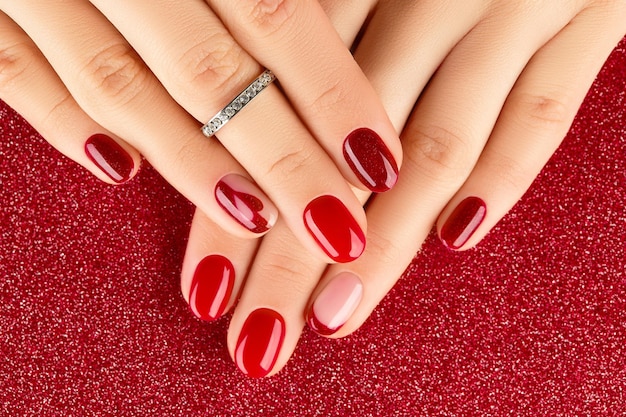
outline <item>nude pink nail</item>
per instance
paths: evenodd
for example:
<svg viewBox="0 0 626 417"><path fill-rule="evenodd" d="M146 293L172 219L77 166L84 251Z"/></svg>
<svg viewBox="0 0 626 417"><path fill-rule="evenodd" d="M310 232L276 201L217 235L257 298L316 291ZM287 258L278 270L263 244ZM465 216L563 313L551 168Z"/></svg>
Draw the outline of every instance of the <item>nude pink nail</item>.
<svg viewBox="0 0 626 417"><path fill-rule="evenodd" d="M345 324L352 315L358 306L361 300L363 291L363 286L359 277L352 273L348 272L343 272L333 278L319 294L308 312L307 322L310 328L319 334L327 336L335 333Z"/></svg>
<svg viewBox="0 0 626 417"><path fill-rule="evenodd" d="M218 183L215 189L215 197L221 207L243 226L254 233L263 233L269 230L276 222L278 215L278 210L256 185L249 180L237 174L229 174L222 178Z"/></svg>

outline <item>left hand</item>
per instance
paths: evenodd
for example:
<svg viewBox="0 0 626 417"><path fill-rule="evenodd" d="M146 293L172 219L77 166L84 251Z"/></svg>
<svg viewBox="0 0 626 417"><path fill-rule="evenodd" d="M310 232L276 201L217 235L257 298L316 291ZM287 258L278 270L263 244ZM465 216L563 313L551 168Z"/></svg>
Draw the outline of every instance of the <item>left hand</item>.
<svg viewBox="0 0 626 417"><path fill-rule="evenodd" d="M378 93L402 139L405 161L397 187L369 202L367 212L369 224L368 247L361 258L349 264L327 266L311 259L280 222L263 240L257 253L255 243L220 237L216 227L199 212L195 215L182 274L182 291L196 313L204 318L220 316L242 293L229 328L228 345L232 356L243 373L259 377L273 374L285 365L296 345L306 318L318 332L333 337L342 337L358 329L408 265L435 223L442 242L452 250L464 250L475 246L524 193L564 137L584 97L604 61L626 31L626 1L511 2L507 0L462 2L427 0L418 2L392 1L343 2L336 0L323 0L324 7L347 45L352 45L360 30L363 35L354 49L355 58Z"/></svg>

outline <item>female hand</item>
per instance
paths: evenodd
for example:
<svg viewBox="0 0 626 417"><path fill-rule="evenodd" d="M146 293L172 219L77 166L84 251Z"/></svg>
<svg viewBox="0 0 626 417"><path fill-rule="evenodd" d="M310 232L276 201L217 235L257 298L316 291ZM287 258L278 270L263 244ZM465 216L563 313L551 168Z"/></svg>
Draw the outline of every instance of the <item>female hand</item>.
<svg viewBox="0 0 626 417"><path fill-rule="evenodd" d="M243 238L259 237L273 225L279 212L303 245L327 262L345 262L357 258L364 248L365 215L344 179L367 190L384 191L394 186L401 157L399 140L374 91L335 32L319 4L314 1L270 1L256 2L221 0L179 2L171 0L146 1L74 0L64 1L0 0L0 96L29 120L53 145L106 182L122 183L136 174L142 153L169 182L226 231ZM255 88L231 108L247 106L217 133L220 142L202 137L200 126L224 107L260 74L263 66L270 66L279 79L285 95L274 85ZM253 183L247 173L268 193L268 198Z"/></svg>
<svg viewBox="0 0 626 417"><path fill-rule="evenodd" d="M256 242L217 238L214 225L199 212L195 215L182 274L182 291L197 315L208 320L219 316L240 297L229 328L228 345L231 355L243 373L258 377L271 375L283 367L292 353L306 320L319 334L341 338L357 329L397 280L435 224L442 243L452 250L465 250L477 244L521 196L560 143L597 72L617 42L626 34L626 1L509 2L479 0L467 3L430 0L418 2L388 1L348 2L325 0L321 2L347 45L353 45L354 55L381 98L401 136L405 158L402 176L395 189L368 202L368 246L363 256L349 264L326 266L307 256L281 222L264 238L256 254ZM358 32L363 34L357 45L353 44Z"/></svg>

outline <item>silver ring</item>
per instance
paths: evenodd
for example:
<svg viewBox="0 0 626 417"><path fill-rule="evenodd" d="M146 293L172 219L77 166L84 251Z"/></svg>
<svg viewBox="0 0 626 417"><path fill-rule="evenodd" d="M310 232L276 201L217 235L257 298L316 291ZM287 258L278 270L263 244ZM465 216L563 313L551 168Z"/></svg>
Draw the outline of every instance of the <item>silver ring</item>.
<svg viewBox="0 0 626 417"><path fill-rule="evenodd" d="M258 77L226 106L206 123L202 128L202 132L205 136L210 138L238 113L256 96L276 79L275 75L270 70L266 70Z"/></svg>

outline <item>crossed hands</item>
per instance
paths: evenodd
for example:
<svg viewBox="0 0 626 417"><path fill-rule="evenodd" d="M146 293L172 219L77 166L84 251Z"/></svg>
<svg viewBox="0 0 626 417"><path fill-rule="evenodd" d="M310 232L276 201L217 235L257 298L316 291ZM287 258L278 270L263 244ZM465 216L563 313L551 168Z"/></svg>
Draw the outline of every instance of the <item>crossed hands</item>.
<svg viewBox="0 0 626 417"><path fill-rule="evenodd" d="M334 0L151 0L58 0L54 1L0 0L0 97L22 114L53 146L104 181L119 185L136 175L142 154L167 180L196 205L181 277L182 292L195 315L204 320L216 320L237 303L228 332L228 350L241 371L256 378L277 373L289 360L305 324L323 336L341 337L356 331L404 271L434 225L443 244L454 251L474 247L523 194L563 139L591 83L614 46L626 34L626 1L575 0L553 1L474 0L470 1ZM216 135L207 139L201 132L202 125L230 105L237 114L220 121ZM270 68L280 83L253 82L266 68Z"/></svg>

